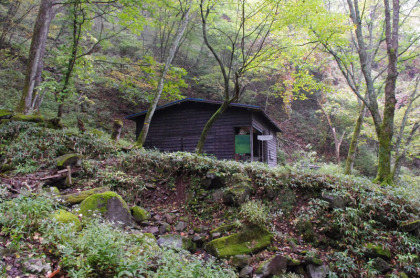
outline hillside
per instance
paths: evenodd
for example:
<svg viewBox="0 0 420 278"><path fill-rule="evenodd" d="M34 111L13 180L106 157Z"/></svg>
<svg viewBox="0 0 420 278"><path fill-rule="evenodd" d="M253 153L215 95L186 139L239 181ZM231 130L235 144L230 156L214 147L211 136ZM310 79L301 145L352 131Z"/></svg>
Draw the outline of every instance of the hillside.
<svg viewBox="0 0 420 278"><path fill-rule="evenodd" d="M77 133L68 129L58 130L46 128L42 123L14 121L4 121L0 127L1 151L2 160L0 218L1 231L2 273L7 277L123 277L268 277L275 275L281 277L413 277L418 275L420 249L418 195L398 187L381 187L364 178L340 175L330 164L318 170L311 170L301 165L270 168L262 163L244 163L216 160L211 157L185 153L166 153L131 149L112 142L106 134ZM67 164L71 167L71 183L65 170Z"/></svg>

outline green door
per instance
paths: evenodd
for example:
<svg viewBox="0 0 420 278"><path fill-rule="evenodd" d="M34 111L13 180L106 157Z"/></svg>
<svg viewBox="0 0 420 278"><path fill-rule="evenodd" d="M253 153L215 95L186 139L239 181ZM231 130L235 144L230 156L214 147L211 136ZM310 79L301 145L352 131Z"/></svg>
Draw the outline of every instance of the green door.
<svg viewBox="0 0 420 278"><path fill-rule="evenodd" d="M235 135L235 154L250 154L250 135Z"/></svg>

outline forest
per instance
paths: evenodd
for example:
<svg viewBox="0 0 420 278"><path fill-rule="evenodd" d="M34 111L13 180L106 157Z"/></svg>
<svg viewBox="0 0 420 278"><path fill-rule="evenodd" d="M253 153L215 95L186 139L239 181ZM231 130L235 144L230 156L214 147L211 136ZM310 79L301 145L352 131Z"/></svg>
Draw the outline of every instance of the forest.
<svg viewBox="0 0 420 278"><path fill-rule="evenodd" d="M0 0L0 233L0 277L367 277L420 277L420 87L420 2L415 0L291 0L287 1L267 0ZM264 163L219 160L205 149L205 144L212 140L211 129L236 104L259 108L280 130L275 137L277 166L271 167ZM219 105L197 133L195 152L166 152L144 147L160 106L186 98L213 101ZM143 125L139 127L126 117L145 110Z"/></svg>

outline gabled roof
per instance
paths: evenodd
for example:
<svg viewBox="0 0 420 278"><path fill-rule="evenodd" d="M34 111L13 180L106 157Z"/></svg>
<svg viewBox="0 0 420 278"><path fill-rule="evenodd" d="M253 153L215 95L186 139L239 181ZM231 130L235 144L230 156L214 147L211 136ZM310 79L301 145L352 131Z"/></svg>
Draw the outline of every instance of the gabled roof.
<svg viewBox="0 0 420 278"><path fill-rule="evenodd" d="M260 106L251 105L235 103L232 103L228 106L232 107L236 107L253 110L254 112L258 112L259 113L269 122L274 126L277 132L282 132L280 128L268 115ZM173 106L173 105L182 103L187 102L194 102L218 105L220 106L223 102L221 101L217 101L201 99L193 98L185 98L180 100L179 100L160 106L157 107L155 111L162 110L169 107ZM146 114L148 110L145 110L138 113L132 114L125 117L127 119L133 120Z"/></svg>

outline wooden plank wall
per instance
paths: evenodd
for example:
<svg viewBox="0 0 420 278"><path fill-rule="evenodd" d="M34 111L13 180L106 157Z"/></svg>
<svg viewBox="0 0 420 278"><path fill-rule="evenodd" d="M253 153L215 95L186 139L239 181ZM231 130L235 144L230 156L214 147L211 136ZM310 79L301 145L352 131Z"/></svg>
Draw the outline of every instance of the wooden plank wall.
<svg viewBox="0 0 420 278"><path fill-rule="evenodd" d="M191 103L185 102L157 111L151 123L148 136L144 146L147 148L157 148L163 151L183 151L194 152L202 130L208 120L218 108L218 105L211 105L204 103ZM204 149L206 153L213 154L219 159L234 159L234 128L242 126L251 126L251 111L243 108L229 107L225 112L216 122L210 130L206 142ZM140 133L144 120L144 116L137 119L136 132L136 137Z"/></svg>

